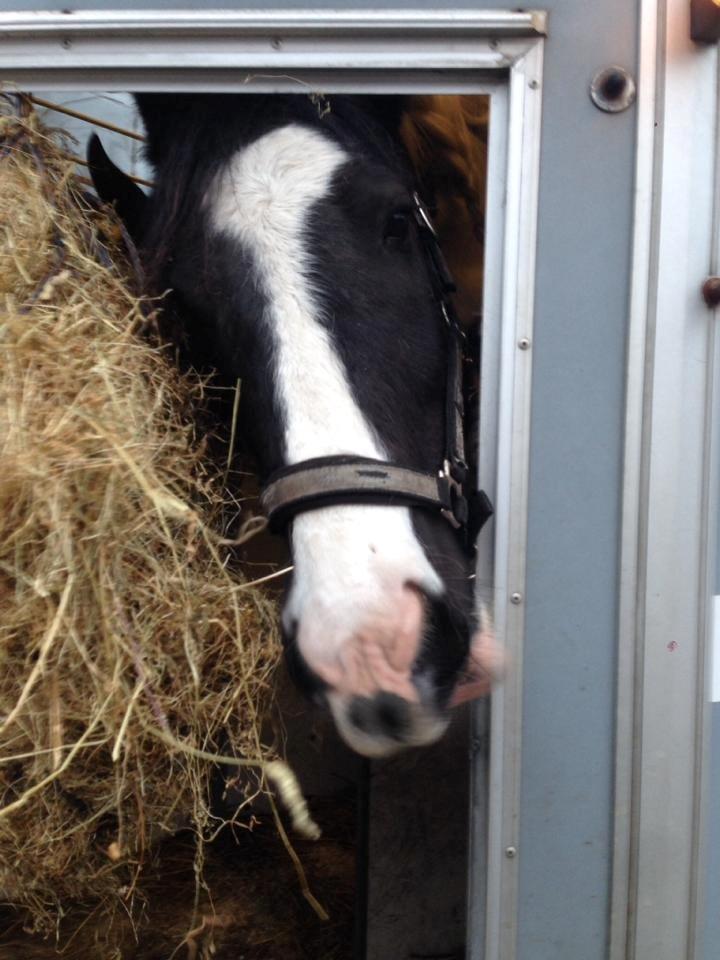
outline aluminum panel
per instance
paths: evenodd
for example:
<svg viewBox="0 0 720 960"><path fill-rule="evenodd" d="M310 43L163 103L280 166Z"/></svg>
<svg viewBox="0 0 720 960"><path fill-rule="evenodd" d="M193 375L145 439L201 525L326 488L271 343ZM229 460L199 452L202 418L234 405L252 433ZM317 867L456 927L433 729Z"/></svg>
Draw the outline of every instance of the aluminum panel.
<svg viewBox="0 0 720 960"><path fill-rule="evenodd" d="M620 486L635 132L635 109L612 115L599 112L587 96L593 72L612 63L636 70L637 4L616 0L601 4L564 2L548 3L550 30L546 41L535 321L524 675L522 804L519 853L520 893L517 958L525 960L605 960L607 955L611 846Z"/></svg>
<svg viewBox="0 0 720 960"><path fill-rule="evenodd" d="M706 858L707 869L704 904L703 952L699 955L705 960L716 960L720 951L720 702L712 705L711 744L709 755L710 769L708 807L710 813L705 843L707 851Z"/></svg>

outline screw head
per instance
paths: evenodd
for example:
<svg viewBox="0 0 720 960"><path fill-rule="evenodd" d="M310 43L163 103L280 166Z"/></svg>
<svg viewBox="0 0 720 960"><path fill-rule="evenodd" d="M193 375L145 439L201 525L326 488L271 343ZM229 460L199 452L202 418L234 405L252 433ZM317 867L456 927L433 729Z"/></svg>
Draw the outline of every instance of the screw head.
<svg viewBox="0 0 720 960"><path fill-rule="evenodd" d="M524 350L528 350L530 347L530 341L528 337L523 337L518 341L518 345L519 349Z"/></svg>
<svg viewBox="0 0 720 960"><path fill-rule="evenodd" d="M515 605L519 605L522 601L522 594L518 592L512 593L510 598L511 602Z"/></svg>
<svg viewBox="0 0 720 960"><path fill-rule="evenodd" d="M515 858L517 854L517 849L513 846L508 846L505 851L506 858L511 859Z"/></svg>

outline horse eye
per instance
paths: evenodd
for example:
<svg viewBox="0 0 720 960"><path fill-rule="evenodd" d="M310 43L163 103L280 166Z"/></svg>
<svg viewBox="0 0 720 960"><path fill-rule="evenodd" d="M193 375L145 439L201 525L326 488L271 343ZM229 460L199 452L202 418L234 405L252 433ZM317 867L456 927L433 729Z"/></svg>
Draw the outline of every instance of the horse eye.
<svg viewBox="0 0 720 960"><path fill-rule="evenodd" d="M383 243L388 246L393 247L402 247L408 238L410 223L410 212L398 210L393 212L387 220L383 236Z"/></svg>

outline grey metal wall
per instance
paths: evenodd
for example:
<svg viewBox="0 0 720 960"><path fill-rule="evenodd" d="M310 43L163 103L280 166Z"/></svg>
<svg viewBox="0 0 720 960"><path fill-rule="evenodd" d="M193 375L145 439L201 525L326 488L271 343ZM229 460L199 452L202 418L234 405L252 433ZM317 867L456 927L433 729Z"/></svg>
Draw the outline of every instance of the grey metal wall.
<svg viewBox="0 0 720 960"><path fill-rule="evenodd" d="M616 63L635 71L637 4L614 0L599 4L567 1L545 4L552 10L545 62L533 389L532 447L529 512L520 872L519 960L600 960L606 956L609 902L613 765L614 694L617 609L619 505L634 162L634 110L616 116L599 113L588 100L588 84L595 69Z"/></svg>
<svg viewBox="0 0 720 960"><path fill-rule="evenodd" d="M633 177L634 111L614 116L599 113L588 101L588 84L595 69L616 63L635 70L638 3L616 0L595 3L576 0L547 0L537 5L550 11L550 32L545 55L544 106L538 241L527 589L521 837L518 865L520 872L519 960L605 960L609 907L618 551L625 340L628 303ZM431 8L446 7L498 8L497 0L447 3L442 0L394 0L393 7ZM75 9L136 8L132 0L81 0ZM217 3L194 3L189 0L151 0L145 7L216 7ZM4 9L37 9L37 0L3 0ZM67 8L66 0L45 3L47 10ZM297 0L283 0L284 9L306 6ZM313 8L345 6L314 0ZM351 6L373 8L378 3L354 1Z"/></svg>

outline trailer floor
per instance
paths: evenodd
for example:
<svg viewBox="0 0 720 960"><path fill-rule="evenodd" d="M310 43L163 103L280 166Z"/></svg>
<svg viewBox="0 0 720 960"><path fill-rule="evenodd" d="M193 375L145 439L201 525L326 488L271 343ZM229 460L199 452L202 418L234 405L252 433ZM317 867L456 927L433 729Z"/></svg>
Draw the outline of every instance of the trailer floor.
<svg viewBox="0 0 720 960"><path fill-rule="evenodd" d="M320 920L303 897L290 859L269 817L257 827L220 837L207 853L206 876L214 899L202 898L198 916L206 918L201 931L188 939L194 898L193 851L189 837L178 836L161 845L156 862L145 883L148 896L147 920L135 938L127 920L116 919L123 928L119 938L121 946L115 955L100 944L107 924L106 918L84 914L84 923L60 955L54 943L24 934L16 915L0 907L0 960L51 960L61 955L66 960L166 960L173 956L178 960L294 960L351 960L353 953L353 922L356 876L354 795L315 803L312 811L323 829L323 837L315 843L293 837L293 844L303 863L311 890L330 915L330 920Z"/></svg>

